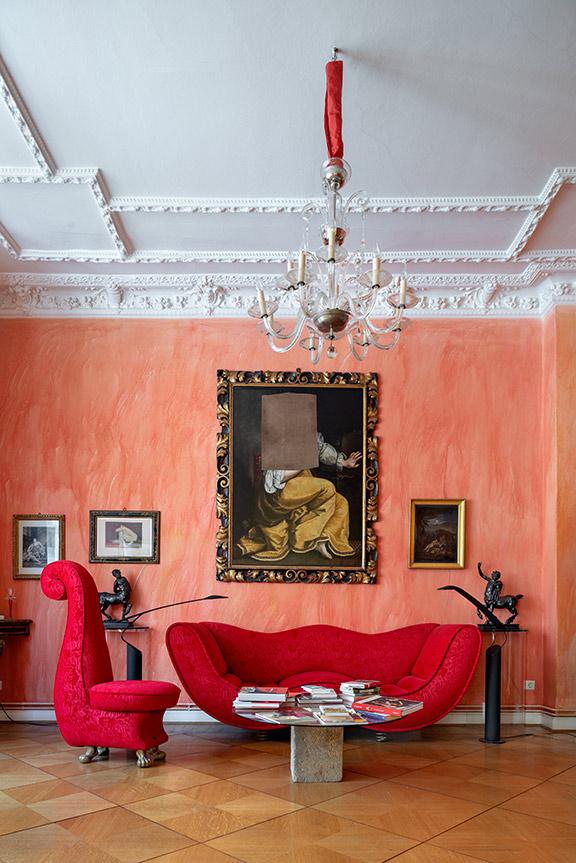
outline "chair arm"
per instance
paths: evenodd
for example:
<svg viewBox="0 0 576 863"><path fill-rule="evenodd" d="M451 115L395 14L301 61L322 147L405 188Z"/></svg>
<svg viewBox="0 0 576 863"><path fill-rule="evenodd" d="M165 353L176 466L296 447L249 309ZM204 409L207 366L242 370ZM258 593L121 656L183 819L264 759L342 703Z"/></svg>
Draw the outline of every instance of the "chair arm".
<svg viewBox="0 0 576 863"><path fill-rule="evenodd" d="M438 721L452 710L461 700L467 690L477 665L482 645L481 634L474 625L446 625L437 627L427 641L414 667L413 673L423 677L425 673L427 678L421 687L405 694L410 700L423 700L424 706L421 710L393 722L370 726L370 730L390 732L416 730Z"/></svg>
<svg viewBox="0 0 576 863"><path fill-rule="evenodd" d="M215 719L226 724L252 728L270 728L269 724L244 720L235 713L232 707L232 703L239 691L239 687L224 677L226 662L218 646L214 643L211 647L212 657L194 623L173 623L168 629L166 635L167 648L173 665L184 688L196 706Z"/></svg>

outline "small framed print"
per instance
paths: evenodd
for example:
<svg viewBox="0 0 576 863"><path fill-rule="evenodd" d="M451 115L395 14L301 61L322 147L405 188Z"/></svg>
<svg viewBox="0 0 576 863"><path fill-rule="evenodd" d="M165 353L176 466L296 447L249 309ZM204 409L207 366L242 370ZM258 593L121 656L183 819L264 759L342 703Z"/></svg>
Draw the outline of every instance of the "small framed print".
<svg viewBox="0 0 576 863"><path fill-rule="evenodd" d="M442 569L458 569L464 567L464 554L465 500L461 499L453 500L440 499L436 500L412 500L410 518L410 545L409 568Z"/></svg>
<svg viewBox="0 0 576 863"><path fill-rule="evenodd" d="M65 537L64 533L65 515L56 515L39 514L35 515L13 515L13 578L18 579L39 579L43 569L48 564L65 557Z"/></svg>
<svg viewBox="0 0 576 863"><path fill-rule="evenodd" d="M159 563L160 511L99 511L90 511L90 530L89 559L91 563L139 562L152 563Z"/></svg>

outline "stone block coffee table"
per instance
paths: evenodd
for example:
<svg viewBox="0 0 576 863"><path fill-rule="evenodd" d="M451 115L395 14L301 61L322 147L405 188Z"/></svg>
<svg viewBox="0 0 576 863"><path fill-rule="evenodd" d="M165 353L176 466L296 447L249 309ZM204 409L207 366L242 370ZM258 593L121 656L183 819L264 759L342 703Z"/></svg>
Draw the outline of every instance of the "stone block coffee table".
<svg viewBox="0 0 576 863"><path fill-rule="evenodd" d="M338 782L342 780L343 770L343 752L344 728L349 726L360 727L371 724L382 724L382 718L364 723L346 722L339 724L324 725L311 714L309 722L291 722L288 718L282 722L269 722L275 728L291 726L291 754L290 761L292 782ZM254 714L237 710L238 715L251 719L255 719ZM263 716L259 716L257 721L266 721Z"/></svg>

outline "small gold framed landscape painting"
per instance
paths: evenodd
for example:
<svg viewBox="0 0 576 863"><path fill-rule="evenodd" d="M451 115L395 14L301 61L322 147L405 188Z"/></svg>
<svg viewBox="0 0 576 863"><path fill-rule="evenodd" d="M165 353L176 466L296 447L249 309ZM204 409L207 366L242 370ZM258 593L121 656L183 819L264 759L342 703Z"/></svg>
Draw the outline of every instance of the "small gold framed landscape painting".
<svg viewBox="0 0 576 863"><path fill-rule="evenodd" d="M40 578L43 568L48 564L65 557L65 543L64 534L65 516L40 514L32 515L20 515L13 515L13 578L18 579L32 579Z"/></svg>
<svg viewBox="0 0 576 863"><path fill-rule="evenodd" d="M458 569L464 567L464 558L465 500L461 499L452 500L440 499L411 500L410 525L410 545L409 568L440 569Z"/></svg>

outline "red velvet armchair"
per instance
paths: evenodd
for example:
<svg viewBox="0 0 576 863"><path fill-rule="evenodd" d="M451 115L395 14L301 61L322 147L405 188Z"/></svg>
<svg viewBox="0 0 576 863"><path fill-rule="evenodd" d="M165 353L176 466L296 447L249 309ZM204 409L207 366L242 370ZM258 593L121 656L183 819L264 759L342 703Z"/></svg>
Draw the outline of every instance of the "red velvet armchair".
<svg viewBox="0 0 576 863"><path fill-rule="evenodd" d="M148 680L114 680L99 606L98 593L92 577L84 567L71 561L57 561L44 568L41 578L42 590L47 597L56 600L68 599L67 623L55 677L54 699L57 722L64 739L69 745L88 747L79 760L84 763L107 758L110 747L136 750L138 767L148 767L166 757L158 747L169 738L163 727L163 712L177 703L180 689L171 683Z"/></svg>
<svg viewBox="0 0 576 863"><path fill-rule="evenodd" d="M336 686L345 680L370 677L382 681L381 692L385 694L422 700L424 708L389 725L366 726L371 731L412 731L437 722L458 704L467 689L477 664L481 647L481 636L476 626L424 623L382 633L364 633L326 625L307 626L279 632L258 632L214 622L171 624L167 632L167 645L173 664L184 687L198 707L221 722L245 728L270 730L271 725L238 716L231 707L241 685L253 684L293 686L314 683Z"/></svg>

